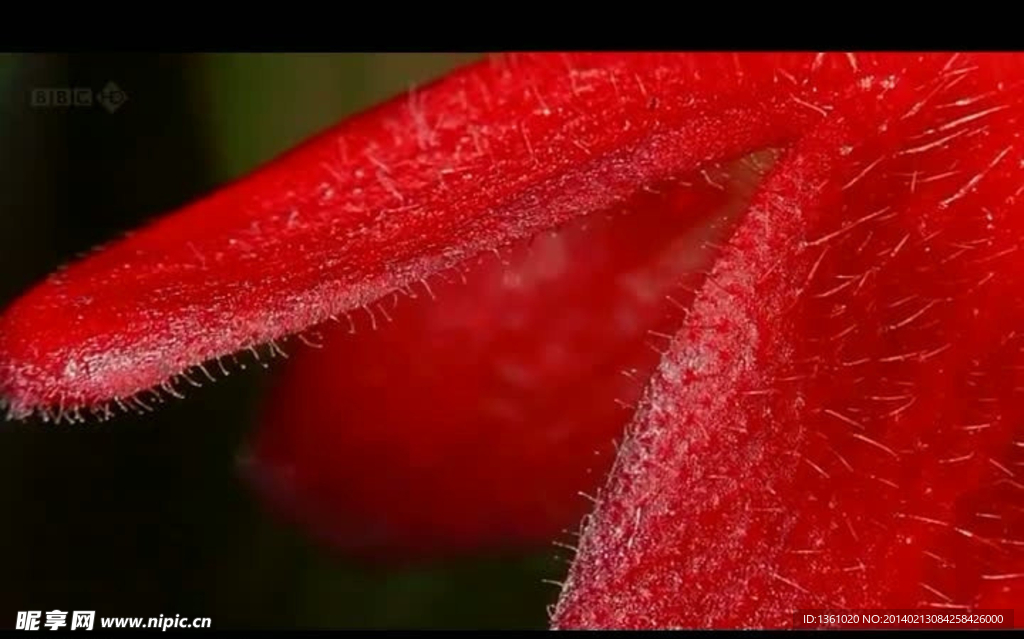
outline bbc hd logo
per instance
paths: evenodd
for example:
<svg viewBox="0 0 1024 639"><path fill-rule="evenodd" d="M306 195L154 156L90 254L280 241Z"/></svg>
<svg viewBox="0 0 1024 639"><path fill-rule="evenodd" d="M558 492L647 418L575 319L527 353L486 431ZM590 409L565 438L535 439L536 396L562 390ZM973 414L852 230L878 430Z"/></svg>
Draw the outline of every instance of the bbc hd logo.
<svg viewBox="0 0 1024 639"><path fill-rule="evenodd" d="M99 91L86 87L40 87L32 89L30 95L30 105L34 108L74 108L91 107L96 103L112 115L129 99L127 95L115 82L109 81Z"/></svg>

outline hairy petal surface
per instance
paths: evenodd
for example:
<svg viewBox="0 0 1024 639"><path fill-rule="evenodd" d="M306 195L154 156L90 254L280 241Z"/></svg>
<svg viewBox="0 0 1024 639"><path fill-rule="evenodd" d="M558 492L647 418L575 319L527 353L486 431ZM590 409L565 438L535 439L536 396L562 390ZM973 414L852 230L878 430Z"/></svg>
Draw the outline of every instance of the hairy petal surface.
<svg viewBox="0 0 1024 639"><path fill-rule="evenodd" d="M614 457L615 447L668 340L679 326L693 295L771 158L765 154L644 189L624 205L473 261L410 291L415 298L397 294L335 326L321 328L324 348L294 350L265 412L264 424L246 457L246 473L272 504L334 547L366 559L393 561L502 548L572 543L566 535L593 504L586 498L600 486Z"/></svg>
<svg viewBox="0 0 1024 639"><path fill-rule="evenodd" d="M890 77L864 79L862 90L806 135L765 180L745 220L695 300L692 312L652 382L586 532L553 621L557 627L680 627L789 626L797 609L916 608L950 611L1002 607L1024 608L1024 486L1021 482L1024 366L1020 328L1024 307L1022 125L1022 70L1019 56L955 56L936 69L933 57Z"/></svg>
<svg viewBox="0 0 1024 639"><path fill-rule="evenodd" d="M196 365L296 332L362 305L483 251L557 226L578 215L606 209L647 186L720 158L738 157L748 150L789 139L825 115L836 94L847 90L853 77L912 62L906 55L823 61L809 54L536 54L493 58L350 119L245 178L150 225L55 274L15 302L0 318L0 393L14 418L39 410L47 417L78 419L80 409L91 408L106 416L112 406L137 405L144 390L160 386L169 394ZM810 68L817 74L814 82L806 82Z"/></svg>
<svg viewBox="0 0 1024 639"><path fill-rule="evenodd" d="M11 415L79 419L81 409L137 406L144 390L159 386L169 393L196 365L291 334L356 309L486 251L622 204L642 191L706 165L770 145L792 147L762 186L649 385L608 484L596 504L554 620L556 627L787 626L797 608L1017 606L1023 574L1020 463L1020 280L1021 112L1019 55L604 54L502 56L464 69L424 89L352 118L247 177L52 275L0 315L0 392Z"/></svg>

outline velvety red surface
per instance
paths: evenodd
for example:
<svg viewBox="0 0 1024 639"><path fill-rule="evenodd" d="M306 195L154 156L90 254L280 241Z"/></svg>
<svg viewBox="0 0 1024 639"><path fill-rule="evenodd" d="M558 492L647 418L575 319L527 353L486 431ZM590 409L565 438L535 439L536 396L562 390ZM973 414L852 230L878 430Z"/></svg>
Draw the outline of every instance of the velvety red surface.
<svg viewBox="0 0 1024 639"><path fill-rule="evenodd" d="M39 410L58 419L143 401L150 386L172 393L194 366L361 309L387 309L389 295L464 262L470 281L437 306L409 303L404 326L332 345L349 369L313 359L297 363L268 413L269 429L255 442L256 475L279 506L341 544L372 551L417 552L432 544L466 546L541 537L557 523L539 515L539 486L568 490L584 473L576 455L602 449L620 425L589 400L614 390L612 367L629 366L641 329L618 335L603 315L620 301L615 274L653 268L648 259L673 235L700 221L705 207L648 205L645 212L601 222L588 236L564 229L557 249L573 259L565 279L511 294L496 283L504 274L527 274L538 254L519 247L508 271L466 266L466 259L592 214L643 201L642 191L769 145L785 148L723 248L641 398L607 482L585 524L580 548L553 620L555 627L787 626L796 608L1015 608L1021 600L1024 486L1020 481L1021 304L1022 64L1019 54L533 54L486 61L348 121L263 169L60 272L20 299L0 319L0 390L15 418ZM428 508L404 508L402 481L415 481ZM552 344L568 344L573 356L552 360ZM301 386L330 399L303 404ZM518 528L502 512L538 519ZM570 319L541 316L541 309L561 308ZM375 528L345 529L359 515ZM392 394L381 379L406 380ZM559 493L560 518L574 513ZM653 311L640 325L657 326L661 316ZM408 479L386 474L398 463Z"/></svg>
<svg viewBox="0 0 1024 639"><path fill-rule="evenodd" d="M143 390L161 386L170 394L196 365L294 332L360 306L476 254L623 201L644 185L667 179L705 163L790 137L824 115L808 105L818 92L847 87L853 71L826 75L820 86L788 87L780 78L810 63L811 56L629 54L548 55L505 56L469 67L427 87L348 120L247 177L58 272L13 304L0 319L0 390L15 418L43 408L74 419L79 408L108 408L146 398Z"/></svg>
<svg viewBox="0 0 1024 639"><path fill-rule="evenodd" d="M800 608L923 608L942 612L1001 606L1021 608L1024 577L1024 487L1021 483L1024 359L1021 355L1022 283L1022 161L1019 57L1003 70L994 58L960 59L933 70L923 67L868 82L863 94L835 108L830 118L807 133L766 178L746 217L695 302L687 323L659 368L586 531L554 620L557 627L787 626Z"/></svg>
<svg viewBox="0 0 1024 639"><path fill-rule="evenodd" d="M258 488L278 507L336 546L359 556L388 562L499 548L573 542L565 530L575 530L614 457L615 445L672 333L679 327L694 293L757 183L764 162L743 161L648 188L614 210L594 215L432 279L428 288L417 286L369 308L315 332L324 348L292 348L282 381L268 403L263 428L252 445L246 469Z"/></svg>

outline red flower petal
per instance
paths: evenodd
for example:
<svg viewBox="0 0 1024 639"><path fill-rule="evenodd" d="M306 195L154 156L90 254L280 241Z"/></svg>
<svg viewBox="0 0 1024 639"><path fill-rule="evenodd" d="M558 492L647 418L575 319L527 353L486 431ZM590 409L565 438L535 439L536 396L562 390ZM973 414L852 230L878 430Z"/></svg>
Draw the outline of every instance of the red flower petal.
<svg viewBox="0 0 1024 639"><path fill-rule="evenodd" d="M863 79L863 94L837 106L764 181L750 212L695 301L688 328L679 334L653 382L590 523L553 622L559 627L788 626L798 609L918 608L953 611L982 607L1016 607L1018 624L1024 621L1024 437L1024 341L1024 254L1022 240L1024 70L1020 56L960 56L932 69L933 57L900 73Z"/></svg>
<svg viewBox="0 0 1024 639"><path fill-rule="evenodd" d="M405 98L395 100L344 123L244 179L55 274L19 300L0 319L0 393L15 418L51 408L56 417L76 418L81 407L105 413L111 406L138 403L143 390L159 386L173 394L181 376L202 362L279 338L375 300L480 252L555 226L575 216L604 209L649 185L705 163L790 137L822 117L834 91L846 89L856 71L844 60L823 65L814 83L798 83L791 72L810 65L810 55L647 54L539 55L500 58L472 66ZM900 61L886 56L861 61L860 73Z"/></svg>
<svg viewBox="0 0 1024 639"><path fill-rule="evenodd" d="M1020 369L1018 239L1020 67L1015 57L605 54L525 56L469 68L417 94L356 117L244 180L53 276L0 317L0 391L15 417L54 407L57 416L130 400L159 383L170 393L178 376L204 361L289 334L360 306L478 253L619 203L643 187L764 145L804 138L768 181L659 371L588 531L556 618L556 625L785 625L798 606L1001 606L1019 602L1021 485L1017 478Z"/></svg>
<svg viewBox="0 0 1024 639"><path fill-rule="evenodd" d="M613 458L614 446L660 356L666 335L674 332L715 251L713 243L726 239L730 220L742 212L760 175L758 166L746 161L643 191L612 213L595 215L495 256L490 254L445 281L435 280L414 299L392 298L353 318L352 335L326 335L325 348L293 351L285 375L266 412L265 425L253 447L248 468L257 485L275 505L341 549L390 561L497 547L547 545L577 524L591 504L580 495L592 493L601 483Z"/></svg>

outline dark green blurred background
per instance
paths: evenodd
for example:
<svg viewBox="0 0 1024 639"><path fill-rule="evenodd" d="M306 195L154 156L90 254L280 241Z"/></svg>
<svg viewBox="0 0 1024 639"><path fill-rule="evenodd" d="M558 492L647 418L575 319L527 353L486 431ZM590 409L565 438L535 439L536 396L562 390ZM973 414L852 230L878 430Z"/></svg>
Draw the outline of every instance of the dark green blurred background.
<svg viewBox="0 0 1024 639"><path fill-rule="evenodd" d="M97 610L97 616L209 616L215 627L542 627L557 590L540 579L561 579L565 568L554 549L541 549L535 557L490 557L390 570L362 568L308 542L302 534L269 518L238 478L236 458L257 413L262 390L275 372L251 369L166 406L153 415L75 427L0 423L0 563L0 628L13 627L17 610ZM5 304L61 263L160 213L176 207L245 172L342 117L477 57L465 54L318 54L118 55L0 55L0 306ZM101 107L47 108L31 105L31 90L40 87L102 87L113 80L129 98L114 114Z"/></svg>

